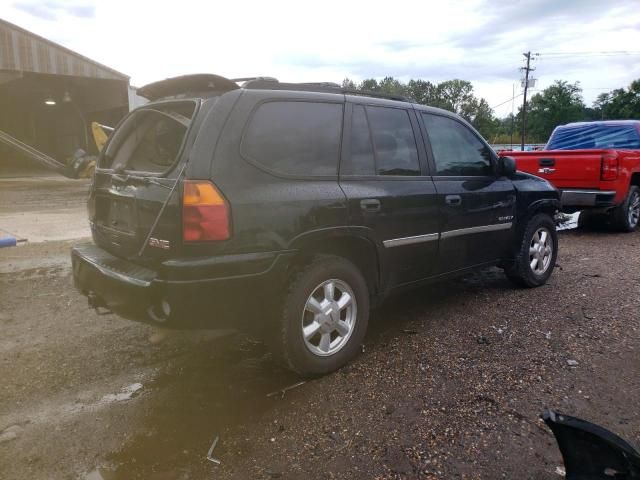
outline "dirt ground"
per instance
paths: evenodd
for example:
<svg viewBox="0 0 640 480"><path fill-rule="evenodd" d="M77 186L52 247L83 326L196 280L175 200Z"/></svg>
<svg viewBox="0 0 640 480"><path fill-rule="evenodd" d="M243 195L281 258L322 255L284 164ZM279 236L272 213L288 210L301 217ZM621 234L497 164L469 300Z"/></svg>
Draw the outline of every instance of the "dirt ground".
<svg viewBox="0 0 640 480"><path fill-rule="evenodd" d="M538 417L546 406L602 424L636 445L640 445L640 319L637 304L640 293L640 234L573 231L561 232L558 266L548 285L534 290L514 289L497 269L396 296L375 312L362 354L350 365L333 374L307 382L283 393L269 394L301 381L276 365L262 345L235 333L208 331L169 334L110 315L98 316L72 288L68 254L72 241L45 242L0 250L0 475L4 479L185 479L478 478L557 479L562 461L552 436ZM220 439L213 453L220 466L205 459L215 437Z"/></svg>
<svg viewBox="0 0 640 480"><path fill-rule="evenodd" d="M41 174L37 175L27 171L4 172L0 170L0 238L9 235L32 242L75 239L90 236L90 231L86 213L86 199L90 180L70 180L59 175L55 176ZM4 160L0 157L0 167Z"/></svg>

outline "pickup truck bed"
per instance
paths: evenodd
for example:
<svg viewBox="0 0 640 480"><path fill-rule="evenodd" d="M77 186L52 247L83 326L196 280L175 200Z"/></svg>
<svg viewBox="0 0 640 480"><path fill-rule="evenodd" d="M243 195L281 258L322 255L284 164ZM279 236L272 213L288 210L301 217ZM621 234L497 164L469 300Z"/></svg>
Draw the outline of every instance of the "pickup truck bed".
<svg viewBox="0 0 640 480"><path fill-rule="evenodd" d="M598 208L614 207L624 201L630 180L627 175L621 175L606 171L609 179L603 181L603 162L611 168L616 162L618 152L610 150L557 150L553 151L511 152L506 153L515 158L518 170L534 174L546 179L561 191L563 209L570 212L580 210L587 207ZM640 155L637 162L640 164Z"/></svg>

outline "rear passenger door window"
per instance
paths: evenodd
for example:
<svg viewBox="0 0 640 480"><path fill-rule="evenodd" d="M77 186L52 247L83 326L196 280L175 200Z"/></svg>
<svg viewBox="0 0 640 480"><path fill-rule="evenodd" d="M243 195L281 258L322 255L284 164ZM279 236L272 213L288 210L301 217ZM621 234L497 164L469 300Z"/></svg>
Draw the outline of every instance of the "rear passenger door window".
<svg viewBox="0 0 640 480"><path fill-rule="evenodd" d="M244 156L268 170L286 175L305 176L336 176L340 150L343 110L343 104L299 101L272 101L261 104L253 114L244 134L240 150Z"/></svg>
<svg viewBox="0 0 640 480"><path fill-rule="evenodd" d="M354 105L351 122L350 156L344 160L340 174L347 175L413 176L421 175L418 153L413 129L408 112L402 109L385 107Z"/></svg>
<svg viewBox="0 0 640 480"><path fill-rule="evenodd" d="M375 153L377 175L403 175L416 176L421 175L415 138L408 112L401 109L382 107L367 107L366 111L369 120Z"/></svg>
<svg viewBox="0 0 640 480"><path fill-rule="evenodd" d="M351 122L350 158L346 158L341 168L341 174L348 175L376 175L374 153L368 121L363 105L354 105Z"/></svg>
<svg viewBox="0 0 640 480"><path fill-rule="evenodd" d="M444 116L422 113L423 119L433 154L437 176L487 176L493 173L491 159L492 155L490 148L475 135L468 127L453 119Z"/></svg>

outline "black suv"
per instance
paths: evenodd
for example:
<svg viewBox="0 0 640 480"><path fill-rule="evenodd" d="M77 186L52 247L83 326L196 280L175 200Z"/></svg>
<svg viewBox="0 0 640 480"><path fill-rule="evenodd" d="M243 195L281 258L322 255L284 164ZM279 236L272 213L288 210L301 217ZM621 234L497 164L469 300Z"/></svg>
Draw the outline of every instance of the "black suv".
<svg viewBox="0 0 640 480"><path fill-rule="evenodd" d="M502 266L508 277L521 286L533 287L544 284L554 269L558 244L553 216L559 208L559 194L546 180L515 171L514 159L497 156L477 132L457 115L399 98L345 90L334 84L287 84L268 78L230 80L216 75L192 75L161 81L139 89L139 93L152 101L129 114L114 131L98 162L88 207L94 244L76 246L72 251L74 280L93 307L112 310L125 317L178 328L233 326L256 332L273 345L292 369L304 374L322 374L340 367L357 354L365 334L371 305L398 289L492 265Z"/></svg>

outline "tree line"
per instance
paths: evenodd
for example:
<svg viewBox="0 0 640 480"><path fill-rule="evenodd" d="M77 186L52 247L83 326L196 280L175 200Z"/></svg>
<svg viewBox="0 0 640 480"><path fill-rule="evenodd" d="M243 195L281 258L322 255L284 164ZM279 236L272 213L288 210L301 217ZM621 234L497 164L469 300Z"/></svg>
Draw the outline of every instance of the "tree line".
<svg viewBox="0 0 640 480"><path fill-rule="evenodd" d="M386 77L379 81L369 77L358 84L346 77L341 86L347 89L378 92L409 97L422 104L440 108L457 113L468 121L491 143L502 143L519 142L522 122L522 108L521 101L516 115L510 114L503 118L497 118L486 100L475 95L472 83L466 80L455 79L436 83L420 79L412 79L404 83L392 77ZM558 125L570 122L613 119L640 119L640 79L632 82L628 88L619 88L599 95L591 107L587 107L583 99L580 82L570 83L563 80L557 80L550 86L532 96L527 106L527 130L526 143L545 143L553 129Z"/></svg>

